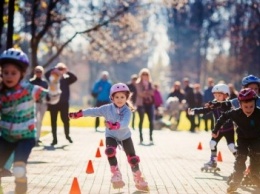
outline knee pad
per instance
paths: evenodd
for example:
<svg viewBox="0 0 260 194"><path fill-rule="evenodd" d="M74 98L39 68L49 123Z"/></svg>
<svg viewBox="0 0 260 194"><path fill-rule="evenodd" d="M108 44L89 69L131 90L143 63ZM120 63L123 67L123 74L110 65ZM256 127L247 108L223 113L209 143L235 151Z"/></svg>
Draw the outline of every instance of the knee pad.
<svg viewBox="0 0 260 194"><path fill-rule="evenodd" d="M116 147L114 147L110 146L106 148L105 153L107 156L108 157L114 157L116 154Z"/></svg>
<svg viewBox="0 0 260 194"><path fill-rule="evenodd" d="M233 153L236 153L237 151L237 150L234 143L232 143L228 144L228 146L229 150Z"/></svg>
<svg viewBox="0 0 260 194"><path fill-rule="evenodd" d="M136 166L140 161L140 160L139 156L128 156L127 158L129 163L131 167Z"/></svg>
<svg viewBox="0 0 260 194"><path fill-rule="evenodd" d="M213 140L211 140L210 143L210 148L211 150L215 150L216 148L217 142Z"/></svg>
<svg viewBox="0 0 260 194"><path fill-rule="evenodd" d="M17 178L22 178L26 176L26 164L23 162L14 162L13 173L14 177Z"/></svg>

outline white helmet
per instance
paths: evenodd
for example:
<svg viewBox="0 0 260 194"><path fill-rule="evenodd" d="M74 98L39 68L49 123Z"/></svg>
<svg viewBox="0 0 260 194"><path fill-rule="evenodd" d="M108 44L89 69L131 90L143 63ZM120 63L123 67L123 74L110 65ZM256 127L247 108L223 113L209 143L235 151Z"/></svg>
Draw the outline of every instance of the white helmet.
<svg viewBox="0 0 260 194"><path fill-rule="evenodd" d="M130 91L127 85L123 83L119 83L115 84L111 87L110 92L110 99L114 93L119 92L123 92L123 91L131 93L130 92Z"/></svg>
<svg viewBox="0 0 260 194"><path fill-rule="evenodd" d="M212 93L219 92L230 95L230 90L228 86L229 85L223 84L216 84L212 89Z"/></svg>

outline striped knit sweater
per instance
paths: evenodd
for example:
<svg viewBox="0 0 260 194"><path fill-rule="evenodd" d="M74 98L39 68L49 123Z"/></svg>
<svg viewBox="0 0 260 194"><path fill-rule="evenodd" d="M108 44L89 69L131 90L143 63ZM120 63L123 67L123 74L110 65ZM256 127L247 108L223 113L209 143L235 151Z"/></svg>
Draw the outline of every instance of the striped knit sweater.
<svg viewBox="0 0 260 194"><path fill-rule="evenodd" d="M1 136L6 140L10 142L14 142L20 140L20 139L35 138L36 134L35 123L35 103L37 100L41 100L45 101L47 95L49 95L51 100L49 101L57 101L58 95L53 96L49 94L48 90L28 82L23 82L11 89L7 89L0 93L0 113L1 117L0 124L0 128Z"/></svg>

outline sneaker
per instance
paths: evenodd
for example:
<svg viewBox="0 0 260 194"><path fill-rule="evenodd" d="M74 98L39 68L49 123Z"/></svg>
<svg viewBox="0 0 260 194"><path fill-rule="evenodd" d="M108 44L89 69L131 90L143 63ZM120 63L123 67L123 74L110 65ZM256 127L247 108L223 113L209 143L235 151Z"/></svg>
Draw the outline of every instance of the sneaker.
<svg viewBox="0 0 260 194"><path fill-rule="evenodd" d="M53 146L57 144L57 140L53 140L51 144L51 146Z"/></svg>
<svg viewBox="0 0 260 194"><path fill-rule="evenodd" d="M135 186L138 190L147 191L149 190L148 185L148 184L145 180L144 182L144 178L143 178L141 173L139 169L138 171L137 171L133 173L134 177Z"/></svg>
<svg viewBox="0 0 260 194"><path fill-rule="evenodd" d="M73 143L72 139L68 136L68 137L65 138L71 143Z"/></svg>
<svg viewBox="0 0 260 194"><path fill-rule="evenodd" d="M23 181L25 182L19 182L15 181L15 194L26 194L27 190L27 180Z"/></svg>
<svg viewBox="0 0 260 194"><path fill-rule="evenodd" d="M125 185L124 181L122 179L122 175L120 171L117 166L111 166L111 174L112 172L111 183L113 184L113 188L116 189L118 189L124 187Z"/></svg>

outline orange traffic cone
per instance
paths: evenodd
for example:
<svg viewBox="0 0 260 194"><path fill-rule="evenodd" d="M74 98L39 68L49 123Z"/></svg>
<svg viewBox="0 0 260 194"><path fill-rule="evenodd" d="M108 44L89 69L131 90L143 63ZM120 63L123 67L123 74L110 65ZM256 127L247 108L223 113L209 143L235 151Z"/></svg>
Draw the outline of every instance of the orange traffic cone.
<svg viewBox="0 0 260 194"><path fill-rule="evenodd" d="M86 171L87 174L91 174L94 173L93 165L91 160L89 160Z"/></svg>
<svg viewBox="0 0 260 194"><path fill-rule="evenodd" d="M222 158L221 152L220 151L218 152L217 161L222 162L223 161Z"/></svg>
<svg viewBox="0 0 260 194"><path fill-rule="evenodd" d="M202 150L202 145L200 141L199 144L197 148L198 150Z"/></svg>
<svg viewBox="0 0 260 194"><path fill-rule="evenodd" d="M81 194L80 188L78 182L77 178L75 176L74 178L71 186L70 193L68 194Z"/></svg>
<svg viewBox="0 0 260 194"><path fill-rule="evenodd" d="M96 158L100 158L101 156L100 149L98 148L97 147Z"/></svg>
<svg viewBox="0 0 260 194"><path fill-rule="evenodd" d="M103 141L101 138L99 146L101 147L104 146Z"/></svg>

